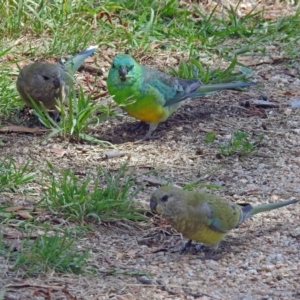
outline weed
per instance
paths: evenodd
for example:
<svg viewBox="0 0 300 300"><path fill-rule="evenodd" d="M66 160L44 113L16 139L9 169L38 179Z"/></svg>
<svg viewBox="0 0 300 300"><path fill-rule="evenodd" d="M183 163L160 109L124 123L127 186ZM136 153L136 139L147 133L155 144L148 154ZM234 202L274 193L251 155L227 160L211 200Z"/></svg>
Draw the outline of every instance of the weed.
<svg viewBox="0 0 300 300"><path fill-rule="evenodd" d="M111 146L111 143L100 140L88 134L89 126L98 124L107 119L109 115L114 115L114 112L108 106L100 105L95 101L92 101L90 96L85 96L81 87L80 89L78 98L74 97L73 93L70 93L68 97L68 109L65 108L64 104L58 101L57 106L60 112L60 121L56 122L48 113L43 105L37 105L33 100L31 102L36 114L40 121L45 127L50 128L51 132L46 138L48 138L59 135L65 138L77 140L85 140L102 145Z"/></svg>
<svg viewBox="0 0 300 300"><path fill-rule="evenodd" d="M16 188L20 185L27 183L31 181L35 178L35 174L33 172L33 167L30 166L28 161L23 167L18 167L15 163L13 159L9 157L6 157L0 161L0 191L8 190L11 191L15 191Z"/></svg>
<svg viewBox="0 0 300 300"><path fill-rule="evenodd" d="M237 132L235 133L234 133L229 142L223 143L224 144L218 146L222 155L225 156L229 156L237 154L240 156L249 156L254 155L259 151L258 147L260 143L261 143L263 139L263 135L259 135L256 141L252 142L253 141L249 141L249 137L247 133L243 132ZM213 133L207 133L205 139L205 143L210 143L214 142L215 138L215 134Z"/></svg>
<svg viewBox="0 0 300 300"><path fill-rule="evenodd" d="M56 234L52 235L45 235L37 237L33 242L29 236L23 240L18 250L10 253L9 258L14 264L14 269L22 268L28 275L35 275L52 270L63 273L70 272L78 274L83 272L83 268L86 264L86 261L88 257L88 252L78 250L74 244L72 237L65 233L61 235Z"/></svg>
<svg viewBox="0 0 300 300"><path fill-rule="evenodd" d="M139 220L146 219L132 206L132 201L143 186L133 190L133 177L128 173L127 164L121 165L119 171L115 172L109 172L100 167L96 175L89 174L81 180L69 169L62 172L61 176L56 172L52 165L48 161L48 165L50 171L46 176L49 186L42 201L48 209L58 214L62 214L67 219L78 221L84 225L88 220L93 220L100 221L112 219L123 219Z"/></svg>

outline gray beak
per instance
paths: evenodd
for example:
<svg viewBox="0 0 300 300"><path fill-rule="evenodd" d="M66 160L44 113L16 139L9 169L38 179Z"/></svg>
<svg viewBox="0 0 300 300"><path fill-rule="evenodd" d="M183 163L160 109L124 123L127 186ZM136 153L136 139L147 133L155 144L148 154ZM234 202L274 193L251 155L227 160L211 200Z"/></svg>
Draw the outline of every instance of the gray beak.
<svg viewBox="0 0 300 300"><path fill-rule="evenodd" d="M60 88L61 84L61 82L60 78L56 78L53 80L53 84L56 89Z"/></svg>
<svg viewBox="0 0 300 300"><path fill-rule="evenodd" d="M121 66L119 69L119 74L121 81L126 81L126 79L128 72L127 68L125 66Z"/></svg>
<svg viewBox="0 0 300 300"><path fill-rule="evenodd" d="M150 208L152 212L156 212L157 201L152 198L150 200Z"/></svg>

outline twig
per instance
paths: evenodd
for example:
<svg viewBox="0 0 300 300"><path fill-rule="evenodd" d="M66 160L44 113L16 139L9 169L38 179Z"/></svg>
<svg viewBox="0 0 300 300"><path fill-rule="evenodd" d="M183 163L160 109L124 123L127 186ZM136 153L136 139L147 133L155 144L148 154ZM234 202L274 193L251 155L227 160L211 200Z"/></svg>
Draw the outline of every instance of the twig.
<svg viewBox="0 0 300 300"><path fill-rule="evenodd" d="M106 159L109 159L117 157L122 157L126 155L128 153L126 152L122 152L115 150L111 150L113 151L108 151L104 153Z"/></svg>
<svg viewBox="0 0 300 300"><path fill-rule="evenodd" d="M61 286L52 286L36 284L22 283L24 284L10 284L4 287L7 288L23 288L27 287L42 288L58 290L61 290L65 287Z"/></svg>
<svg viewBox="0 0 300 300"><path fill-rule="evenodd" d="M79 69L77 70L79 71L83 70L93 74L95 74L99 76L102 76L103 75L103 71L101 69L97 67L87 63L83 63Z"/></svg>
<svg viewBox="0 0 300 300"><path fill-rule="evenodd" d="M250 100L242 101L241 104L242 105L246 107L248 107L252 105L259 107L270 108L278 108L287 107L296 108L300 108L300 101L299 99L293 100L295 101L289 102L280 103L272 102L258 99L256 100Z"/></svg>

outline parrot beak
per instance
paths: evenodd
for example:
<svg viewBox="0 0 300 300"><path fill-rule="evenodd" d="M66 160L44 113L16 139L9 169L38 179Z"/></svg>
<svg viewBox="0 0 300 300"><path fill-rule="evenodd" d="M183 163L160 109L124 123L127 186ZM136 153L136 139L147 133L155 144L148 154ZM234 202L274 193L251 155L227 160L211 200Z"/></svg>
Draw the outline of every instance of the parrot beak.
<svg viewBox="0 0 300 300"><path fill-rule="evenodd" d="M56 78L53 80L53 84L56 89L60 88L61 84L61 82L60 78Z"/></svg>
<svg viewBox="0 0 300 300"><path fill-rule="evenodd" d="M128 71L126 66L121 66L119 69L119 76L122 82L123 81L124 83L124 80L125 82L127 77Z"/></svg>
<svg viewBox="0 0 300 300"><path fill-rule="evenodd" d="M153 213L156 213L157 201L152 198L150 200L150 208Z"/></svg>

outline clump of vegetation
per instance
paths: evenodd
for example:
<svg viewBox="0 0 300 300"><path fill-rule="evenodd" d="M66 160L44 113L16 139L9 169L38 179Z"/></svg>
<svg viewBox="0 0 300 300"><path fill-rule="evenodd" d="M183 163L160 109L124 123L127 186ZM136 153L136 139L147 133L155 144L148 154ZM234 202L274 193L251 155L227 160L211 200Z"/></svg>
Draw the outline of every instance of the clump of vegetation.
<svg viewBox="0 0 300 300"><path fill-rule="evenodd" d="M232 136L229 141L222 144L218 146L221 155L226 156L238 155L241 156L248 156L255 155L259 150L259 146L263 139L263 135L259 135L255 141L251 141L249 138L248 134L244 132L235 132ZM214 142L215 138L215 134L213 133L207 133L205 137L205 141L206 143L210 143Z"/></svg>
<svg viewBox="0 0 300 300"><path fill-rule="evenodd" d="M66 219L78 222L84 224L92 219L99 221L115 219L146 220L146 219L133 205L133 199L143 187L134 188L134 177L130 175L126 164L122 165L118 171L114 172L110 172L101 167L96 174L89 173L85 178L80 178L73 173L70 169L64 171L59 174L49 162L48 165L51 171L45 174L45 180L49 186L41 202L51 211L62 216Z"/></svg>

